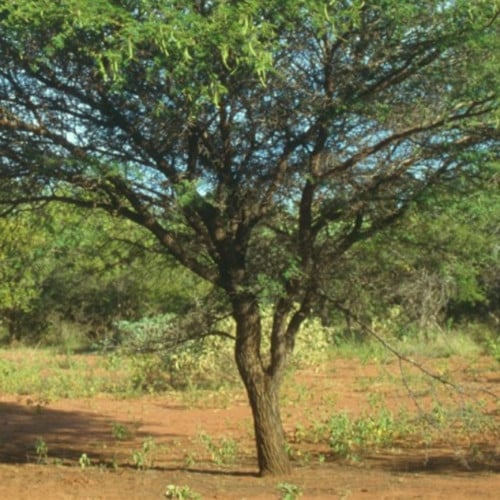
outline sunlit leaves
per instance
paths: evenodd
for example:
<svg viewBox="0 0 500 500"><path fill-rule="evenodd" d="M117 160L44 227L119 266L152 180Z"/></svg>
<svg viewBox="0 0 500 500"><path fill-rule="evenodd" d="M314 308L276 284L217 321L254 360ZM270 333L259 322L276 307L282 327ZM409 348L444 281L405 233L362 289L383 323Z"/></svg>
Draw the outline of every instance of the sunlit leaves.
<svg viewBox="0 0 500 500"><path fill-rule="evenodd" d="M76 203L121 215L145 226L181 263L218 286L234 289L244 286L266 298L290 294L300 297L302 279L312 286L323 258L334 260L353 245L395 220L426 185L452 179L464 170L474 174L495 151L496 90L495 7L491 2L364 0L178 1L130 0L37 2L20 0L3 8L1 31L1 106L19 121L2 123L0 164L29 191L35 177L48 198L68 192ZM228 284L235 276L244 283Z"/></svg>
<svg viewBox="0 0 500 500"><path fill-rule="evenodd" d="M40 278L45 271L43 263L50 245L46 234L23 213L9 218L0 218L0 309L7 310L11 309L28 310L32 299L38 296L39 290Z"/></svg>

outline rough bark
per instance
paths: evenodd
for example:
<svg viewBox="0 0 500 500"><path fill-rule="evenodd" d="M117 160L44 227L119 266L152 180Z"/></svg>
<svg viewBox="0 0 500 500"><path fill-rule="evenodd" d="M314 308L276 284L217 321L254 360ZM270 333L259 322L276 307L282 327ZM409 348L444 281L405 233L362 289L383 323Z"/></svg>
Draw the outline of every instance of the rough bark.
<svg viewBox="0 0 500 500"><path fill-rule="evenodd" d="M260 475L279 475L288 474L292 471L286 448L286 440L281 419L279 405L279 389L269 377L265 377L260 381L250 380L245 381L253 416L258 462Z"/></svg>
<svg viewBox="0 0 500 500"><path fill-rule="evenodd" d="M257 305L249 300L238 302L235 308L235 315L237 323L237 336L235 352L236 362L241 376L246 388L253 416L258 463L260 475L282 475L291 473L291 467L286 448L286 441L280 414L279 401L280 373L267 369L262 359L260 351L261 333L260 317Z"/></svg>

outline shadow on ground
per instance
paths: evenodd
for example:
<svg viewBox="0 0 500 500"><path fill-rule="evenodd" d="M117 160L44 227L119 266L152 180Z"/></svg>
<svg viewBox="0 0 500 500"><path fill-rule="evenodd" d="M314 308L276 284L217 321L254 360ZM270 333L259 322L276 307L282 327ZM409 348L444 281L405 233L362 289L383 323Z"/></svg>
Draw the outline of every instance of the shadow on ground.
<svg viewBox="0 0 500 500"><path fill-rule="evenodd" d="M23 464L44 461L72 465L76 465L84 452L96 463L108 466L133 467L132 450L141 450L141 445L150 434L139 430L140 424L132 419L119 421L126 429L136 429L128 439L120 440L113 436L113 425L118 423L106 415L93 411L55 409L27 399L26 402L0 402L0 463L11 464ZM449 474L460 473L500 473L500 447L491 443L475 444L473 450L433 449L415 448L366 456L362 463L371 469L395 473ZM239 455L237 465L225 469L211 467L209 463L199 460L193 468L183 462L183 449L177 449L171 444L163 459L150 464L147 468L162 471L181 471L210 476L255 476L255 457L245 454ZM153 433L153 438L173 443L182 439L189 444L187 435L162 432L160 436ZM35 444L41 439L47 447L47 456L42 455ZM342 460L327 455L327 462L342 464ZM295 463L294 467L301 469L300 463Z"/></svg>
<svg viewBox="0 0 500 500"><path fill-rule="evenodd" d="M378 468L394 472L404 473L435 474L440 475L445 474L468 473L500 473L500 450L489 443L475 444L473 450L466 451L458 449L454 451L434 449L424 450L418 449L406 450L400 454L391 453L374 456L368 458L371 467Z"/></svg>
<svg viewBox="0 0 500 500"><path fill-rule="evenodd" d="M103 416L91 411L65 411L49 408L40 403L34 402L28 399L26 404L7 402L0 402L0 463L20 464L30 462L37 462L45 460L42 443L46 444L46 456L56 458L61 462L78 460L83 453L91 454L105 460L120 452L120 448L124 448L125 444L113 439L112 432L112 423L108 416ZM122 424L131 428L137 423L130 421ZM134 438L145 438L144 434L136 431Z"/></svg>

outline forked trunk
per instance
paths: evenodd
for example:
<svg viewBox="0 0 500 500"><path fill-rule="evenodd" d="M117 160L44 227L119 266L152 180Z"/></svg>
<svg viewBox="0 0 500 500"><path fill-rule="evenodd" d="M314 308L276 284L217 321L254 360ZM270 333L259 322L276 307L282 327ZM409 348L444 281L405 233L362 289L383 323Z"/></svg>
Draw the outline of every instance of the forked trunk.
<svg viewBox="0 0 500 500"><path fill-rule="evenodd" d="M260 355L260 317L254 305L247 302L245 305L239 304L237 319L236 361L241 376L246 388L253 416L255 436L259 469L261 475L282 475L292 472L286 448L286 441L280 414L279 403L279 388L281 377L277 374L270 375L266 369Z"/></svg>

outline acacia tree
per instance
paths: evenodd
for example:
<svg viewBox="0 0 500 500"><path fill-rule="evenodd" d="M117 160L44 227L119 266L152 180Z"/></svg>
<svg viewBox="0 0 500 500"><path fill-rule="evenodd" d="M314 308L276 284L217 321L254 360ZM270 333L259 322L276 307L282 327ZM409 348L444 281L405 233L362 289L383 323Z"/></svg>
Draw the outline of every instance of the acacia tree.
<svg viewBox="0 0 500 500"><path fill-rule="evenodd" d="M152 233L165 251L223 293L236 324L235 357L253 413L259 470L262 474L290 472L278 401L279 386L302 321L313 312L316 297L324 288L323 272L354 245L393 223L426 188L466 170L475 171L496 145L495 115L496 111L495 37L496 1L324 0L173 1L168 0L46 0L3 0L0 5L0 202L7 208L21 203L64 202L128 218ZM268 333L261 326L263 304L272 309L272 327ZM269 335L269 352L263 352L262 336Z"/></svg>

